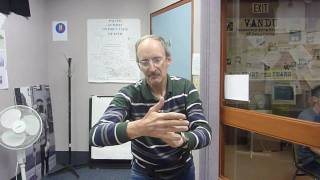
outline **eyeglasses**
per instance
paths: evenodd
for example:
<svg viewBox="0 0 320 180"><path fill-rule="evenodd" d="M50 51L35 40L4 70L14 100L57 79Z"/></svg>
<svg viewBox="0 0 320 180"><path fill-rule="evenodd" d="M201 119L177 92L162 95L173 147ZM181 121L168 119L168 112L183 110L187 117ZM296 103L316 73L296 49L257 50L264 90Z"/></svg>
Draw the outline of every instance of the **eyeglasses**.
<svg viewBox="0 0 320 180"><path fill-rule="evenodd" d="M151 61L153 65L158 66L162 63L164 58L160 57L154 57L149 59L144 59L138 62L139 66L143 68L149 68L151 65Z"/></svg>

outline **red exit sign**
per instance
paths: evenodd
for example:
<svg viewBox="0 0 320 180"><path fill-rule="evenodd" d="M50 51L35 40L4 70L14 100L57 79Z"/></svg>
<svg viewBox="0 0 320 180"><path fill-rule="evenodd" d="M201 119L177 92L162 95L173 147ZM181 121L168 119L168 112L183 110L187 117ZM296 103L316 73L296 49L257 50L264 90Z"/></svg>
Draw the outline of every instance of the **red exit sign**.
<svg viewBox="0 0 320 180"><path fill-rule="evenodd" d="M268 13L269 11L269 3L252 3L252 13Z"/></svg>

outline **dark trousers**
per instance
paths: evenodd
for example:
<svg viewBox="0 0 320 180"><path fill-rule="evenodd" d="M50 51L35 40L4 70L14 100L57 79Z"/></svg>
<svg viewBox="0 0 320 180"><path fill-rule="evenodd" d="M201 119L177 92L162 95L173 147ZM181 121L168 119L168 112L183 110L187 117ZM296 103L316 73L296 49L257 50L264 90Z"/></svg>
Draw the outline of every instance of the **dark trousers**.
<svg viewBox="0 0 320 180"><path fill-rule="evenodd" d="M45 148L46 144L42 145L40 145L40 150L41 166L41 173L42 177L46 174L43 172L47 172L45 173L47 174L49 170L49 157L45 150Z"/></svg>
<svg viewBox="0 0 320 180"><path fill-rule="evenodd" d="M171 171L171 173L166 175L163 175L155 173L153 170L148 169L144 169L135 163L133 163L131 170L131 176L130 180L195 180L195 169L194 164L192 160L191 160L185 164L181 169L175 171Z"/></svg>

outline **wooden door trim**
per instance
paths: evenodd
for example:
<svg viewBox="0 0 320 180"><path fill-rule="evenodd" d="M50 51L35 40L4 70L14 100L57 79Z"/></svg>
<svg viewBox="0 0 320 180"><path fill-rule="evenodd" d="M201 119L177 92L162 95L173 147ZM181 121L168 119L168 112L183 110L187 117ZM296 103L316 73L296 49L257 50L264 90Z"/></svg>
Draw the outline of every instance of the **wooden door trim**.
<svg viewBox="0 0 320 180"><path fill-rule="evenodd" d="M219 180L229 180L227 177L223 176L219 176Z"/></svg>
<svg viewBox="0 0 320 180"><path fill-rule="evenodd" d="M178 7L190 2L194 3L193 2L193 0L181 0L177 2L165 7L150 14L150 17L153 17L166 12Z"/></svg>
<svg viewBox="0 0 320 180"><path fill-rule="evenodd" d="M230 107L225 106L222 108L222 112L221 116L223 124L264 135L276 138L290 142L320 148L320 123L310 122L302 120L269 114L256 112L247 110Z"/></svg>

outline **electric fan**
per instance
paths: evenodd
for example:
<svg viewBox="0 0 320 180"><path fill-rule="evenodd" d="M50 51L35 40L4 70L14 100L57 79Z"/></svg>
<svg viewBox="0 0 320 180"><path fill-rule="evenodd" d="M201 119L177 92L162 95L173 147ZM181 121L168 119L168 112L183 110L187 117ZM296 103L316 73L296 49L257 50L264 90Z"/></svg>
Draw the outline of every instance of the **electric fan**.
<svg viewBox="0 0 320 180"><path fill-rule="evenodd" d="M20 166L21 170L21 174L22 180L26 180L25 167L25 149L29 147L35 143L41 135L42 129L42 122L41 118L37 112L33 109L27 106L19 105L15 105L17 106L12 106L7 108L0 112L0 145L8 149L17 151L17 161Z"/></svg>

